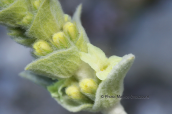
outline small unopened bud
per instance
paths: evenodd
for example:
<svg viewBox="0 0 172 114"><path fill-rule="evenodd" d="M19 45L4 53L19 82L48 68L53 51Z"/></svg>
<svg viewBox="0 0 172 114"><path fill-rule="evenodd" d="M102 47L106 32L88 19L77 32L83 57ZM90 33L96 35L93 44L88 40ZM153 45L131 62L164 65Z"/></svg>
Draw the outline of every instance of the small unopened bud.
<svg viewBox="0 0 172 114"><path fill-rule="evenodd" d="M85 97L80 91L79 87L75 86L77 85L71 85L73 86L69 86L68 89L67 87L65 91L67 95L71 98L75 100L81 100L85 99Z"/></svg>
<svg viewBox="0 0 172 114"><path fill-rule="evenodd" d="M33 4L35 9L38 9L40 5L41 1L39 0L35 0Z"/></svg>
<svg viewBox="0 0 172 114"><path fill-rule="evenodd" d="M91 94L95 94L96 91L98 87L98 84L92 79L85 79L81 80L81 82L79 83L79 87L80 87L82 92L85 93Z"/></svg>
<svg viewBox="0 0 172 114"><path fill-rule="evenodd" d="M58 48L62 48L66 47L66 49L69 45L69 43L66 37L65 38L65 34L62 32L57 32L59 33L55 33L53 36L53 41Z"/></svg>
<svg viewBox="0 0 172 114"><path fill-rule="evenodd" d="M22 23L22 24L27 25L29 25L31 22L33 18L33 15L30 13L29 13L23 18Z"/></svg>
<svg viewBox="0 0 172 114"><path fill-rule="evenodd" d="M65 22L70 22L71 21L71 17L69 15L65 14L64 13L64 18Z"/></svg>
<svg viewBox="0 0 172 114"><path fill-rule="evenodd" d="M66 35L67 35L72 39L70 40L75 41L77 39L78 33L76 26L76 25L70 22L68 22L64 25L63 29Z"/></svg>
<svg viewBox="0 0 172 114"><path fill-rule="evenodd" d="M36 43L34 43L33 47L35 50L35 54L38 55L42 56L47 55L47 54L52 52L53 51L49 44L47 44L49 43L43 40L41 40L37 41Z"/></svg>

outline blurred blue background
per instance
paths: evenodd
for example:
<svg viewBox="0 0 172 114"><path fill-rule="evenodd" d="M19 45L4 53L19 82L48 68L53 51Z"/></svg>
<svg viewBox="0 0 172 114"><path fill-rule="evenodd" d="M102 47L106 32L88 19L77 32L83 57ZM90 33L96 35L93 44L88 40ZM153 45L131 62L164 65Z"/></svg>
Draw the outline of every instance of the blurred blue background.
<svg viewBox="0 0 172 114"><path fill-rule="evenodd" d="M123 99L122 103L125 109L128 114L172 114L172 49L172 0L71 0L60 0L65 13L72 15L79 4L83 3L82 23L93 45L100 47L105 52L107 56L115 55L122 56L131 53L135 55L136 59L132 67L125 78L124 87L124 96L131 95L149 95L150 98L146 100L131 100ZM18 76L19 73L24 70L24 67L33 60L30 54L30 49L29 49L18 44L11 40L7 35L7 31L4 26L0 26L0 114L71 114L54 101L45 89L29 81ZM78 114L88 114L88 112L79 112Z"/></svg>

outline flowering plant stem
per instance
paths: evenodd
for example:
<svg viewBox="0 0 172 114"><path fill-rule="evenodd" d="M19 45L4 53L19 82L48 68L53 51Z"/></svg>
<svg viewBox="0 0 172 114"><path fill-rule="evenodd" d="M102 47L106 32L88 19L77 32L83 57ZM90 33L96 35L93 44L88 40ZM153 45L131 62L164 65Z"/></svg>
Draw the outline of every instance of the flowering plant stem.
<svg viewBox="0 0 172 114"><path fill-rule="evenodd" d="M122 57L116 56L115 55L108 58L103 51L99 48L90 43L89 39L81 23L80 18L82 6L80 4L77 8L73 16L72 17L66 14L62 11L61 6L58 0L0 0L0 23L6 25L9 31L7 35L10 35L12 39L18 43L27 47L31 48L31 53L34 59L30 64L26 66L25 70L19 75L30 80L44 87L49 91L51 96L62 106L69 111L73 112L77 112L82 110L92 112L101 112L101 111L105 114L126 114L118 98L112 99L104 99L100 96L106 94L110 96L115 95L122 95L123 91L123 80L125 76L130 68L135 58L134 54L129 54Z"/></svg>

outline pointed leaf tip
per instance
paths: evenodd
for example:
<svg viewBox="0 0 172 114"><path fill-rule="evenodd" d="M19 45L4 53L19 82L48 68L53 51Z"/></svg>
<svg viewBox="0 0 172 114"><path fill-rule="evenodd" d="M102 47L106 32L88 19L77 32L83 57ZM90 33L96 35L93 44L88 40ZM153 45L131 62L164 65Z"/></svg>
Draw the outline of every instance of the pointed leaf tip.
<svg viewBox="0 0 172 114"><path fill-rule="evenodd" d="M72 48L56 51L38 59L34 61L28 65L26 66L25 70L29 70L34 72L35 73L42 75L44 75L50 78L56 78L54 79L63 78L67 78L71 77L78 68L80 64L81 61L79 57L78 51L76 47L70 47Z"/></svg>

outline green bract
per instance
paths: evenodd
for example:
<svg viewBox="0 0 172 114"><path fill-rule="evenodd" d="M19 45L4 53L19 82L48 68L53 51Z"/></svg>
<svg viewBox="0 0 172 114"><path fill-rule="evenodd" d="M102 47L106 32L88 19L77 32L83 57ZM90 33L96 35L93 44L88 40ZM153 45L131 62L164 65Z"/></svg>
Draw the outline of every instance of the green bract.
<svg viewBox="0 0 172 114"><path fill-rule="evenodd" d="M65 50L61 50L53 52L50 54L46 56L36 60L28 65L26 68L26 70L30 70L38 74L41 74L51 78L68 78L72 76L76 71L79 66L81 60L80 60L77 48L76 47L72 47L70 48Z"/></svg>
<svg viewBox="0 0 172 114"><path fill-rule="evenodd" d="M92 112L96 112L101 111L106 114L110 114L113 110L120 110L121 112L125 112L123 108L120 104L120 99L116 98L110 99L101 97L106 95L113 96L122 95L123 91L123 80L126 74L130 68L134 60L134 55L130 54L123 57L113 56L107 58L104 52L90 43L86 33L82 25L80 20L81 10L81 4L77 9L72 18L68 15L64 14L58 1L56 0L0 0L0 23L6 25L9 31L8 35L10 35L12 39L18 43L28 47L32 48L32 54L35 59L33 62L26 66L25 71L19 74L25 78L29 79L36 83L45 87L50 93L53 98L66 109L73 112L77 112L83 110Z"/></svg>
<svg viewBox="0 0 172 114"><path fill-rule="evenodd" d="M6 7L1 7L4 9L1 9L0 14L0 23L4 24L8 26L17 27L19 26L19 24L26 15L29 9L28 10L27 2L24 0L17 0L11 1L11 4L9 4L5 5L5 2L9 1L10 0L5 1L6 0L2 1L3 2L4 2L4 6Z"/></svg>
<svg viewBox="0 0 172 114"><path fill-rule="evenodd" d="M24 71L19 74L19 75L34 82L35 83L40 85L46 88L46 87L51 85L58 80L53 80L50 78L44 77L40 75L38 75L32 72L28 71Z"/></svg>
<svg viewBox="0 0 172 114"><path fill-rule="evenodd" d="M24 33L25 31L23 29L19 28L15 28L9 27L8 31L9 29L8 35L11 36L12 39L18 43L29 47L35 42L35 39L34 38L30 38L25 35Z"/></svg>
<svg viewBox="0 0 172 114"><path fill-rule="evenodd" d="M34 19L32 23L29 27L29 28L26 33L29 36L34 37L39 39L43 39L47 40L51 38L54 33L59 31L62 27L64 23L63 14L62 10L61 12L61 7L57 1L58 0L40 0L40 5L34 16Z"/></svg>

